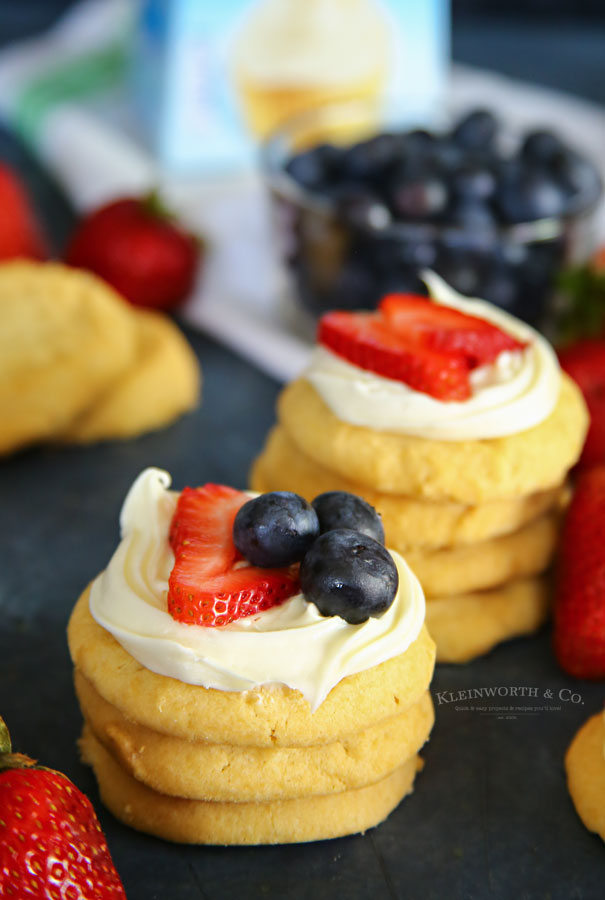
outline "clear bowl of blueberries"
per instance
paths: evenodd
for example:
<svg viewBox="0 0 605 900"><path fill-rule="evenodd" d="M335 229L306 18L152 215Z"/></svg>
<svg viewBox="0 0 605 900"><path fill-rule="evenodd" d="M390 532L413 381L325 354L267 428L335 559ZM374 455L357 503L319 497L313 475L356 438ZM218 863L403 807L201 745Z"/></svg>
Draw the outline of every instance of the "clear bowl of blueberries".
<svg viewBox="0 0 605 900"><path fill-rule="evenodd" d="M337 107L323 107L295 119L268 140L263 149L263 167L270 190L278 243L292 293L315 317L330 309L373 309L384 294L397 291L427 293L419 274L425 269L433 269L459 292L488 300L540 328L547 324L554 281L562 265L587 258L593 248L593 214L603 190L596 167L551 131L540 129L516 136L507 131L489 109L472 109L447 128L430 131L418 128L406 131L378 126L372 111L356 103Z"/></svg>

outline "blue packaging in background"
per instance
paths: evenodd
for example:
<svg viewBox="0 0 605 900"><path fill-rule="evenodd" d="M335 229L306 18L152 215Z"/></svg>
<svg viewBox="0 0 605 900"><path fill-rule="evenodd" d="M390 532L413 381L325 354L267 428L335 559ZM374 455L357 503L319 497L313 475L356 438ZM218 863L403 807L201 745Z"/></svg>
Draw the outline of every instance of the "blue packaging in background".
<svg viewBox="0 0 605 900"><path fill-rule="evenodd" d="M449 60L449 8L447 0L219 0L143 0L134 42L132 78L135 109L151 148L161 165L171 171L221 177L249 170L255 165L257 143L294 115L322 104L359 100L374 106L383 120L404 125L432 122L441 109Z"/></svg>

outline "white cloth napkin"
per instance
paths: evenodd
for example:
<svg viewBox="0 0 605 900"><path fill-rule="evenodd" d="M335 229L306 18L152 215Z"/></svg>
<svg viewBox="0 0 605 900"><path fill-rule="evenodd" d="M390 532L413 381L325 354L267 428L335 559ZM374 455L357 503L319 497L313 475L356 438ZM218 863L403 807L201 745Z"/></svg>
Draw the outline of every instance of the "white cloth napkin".
<svg viewBox="0 0 605 900"><path fill-rule="evenodd" d="M312 333L303 313L297 314L293 304L284 300L284 283L272 241L267 198L260 176L248 174L224 183L178 178L160 170L138 136L124 96L112 87L83 102L48 101L27 111L26 132L41 160L62 184L77 210L85 211L122 194L138 193L157 185L177 214L207 240L208 249L196 290L182 311L184 319L224 343L278 380L291 380L305 367L312 345ZM575 97L483 71L455 65L450 79L449 106L453 112L481 104L495 109L513 131L543 126L557 130L568 142L600 164L605 179L605 109ZM134 8L130 0L84 0L46 34L0 52L0 115L11 125L23 129L24 101L29 85L71 58L91 54L125 36ZM605 202L597 216L598 239L605 240Z"/></svg>

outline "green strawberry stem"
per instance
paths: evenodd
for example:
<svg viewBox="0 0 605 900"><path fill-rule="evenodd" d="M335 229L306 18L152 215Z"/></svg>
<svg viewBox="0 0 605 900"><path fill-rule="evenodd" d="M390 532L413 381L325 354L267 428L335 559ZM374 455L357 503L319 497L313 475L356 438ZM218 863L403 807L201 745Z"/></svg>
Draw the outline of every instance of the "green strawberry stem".
<svg viewBox="0 0 605 900"><path fill-rule="evenodd" d="M28 768L36 765L36 761L23 754L12 752L11 740L9 731L2 717L0 717L0 772L8 769L23 768Z"/></svg>
<svg viewBox="0 0 605 900"><path fill-rule="evenodd" d="M605 327L605 273L601 270L596 270L588 264L563 269L558 278L558 287L562 296L562 303L555 323L557 343L564 345L585 337L596 337L602 335Z"/></svg>
<svg viewBox="0 0 605 900"><path fill-rule="evenodd" d="M0 717L0 756L11 752L11 743L10 734L8 728L5 723L2 717Z"/></svg>
<svg viewBox="0 0 605 900"><path fill-rule="evenodd" d="M141 202L143 207L148 214L154 218L164 219L171 221L175 219L175 215L165 204L161 198L158 189L154 188L142 198Z"/></svg>
<svg viewBox="0 0 605 900"><path fill-rule="evenodd" d="M178 222L175 214L165 203L161 197L158 188L154 188L141 198L141 204L146 213L153 218L159 219L174 224L177 229L181 230L181 226ZM205 250L205 242L203 238L196 233L188 231L186 232L194 242L199 251Z"/></svg>
<svg viewBox="0 0 605 900"><path fill-rule="evenodd" d="M46 767L37 766L37 761L21 753L7 753L0 756L0 772L11 769L30 768L44 768Z"/></svg>

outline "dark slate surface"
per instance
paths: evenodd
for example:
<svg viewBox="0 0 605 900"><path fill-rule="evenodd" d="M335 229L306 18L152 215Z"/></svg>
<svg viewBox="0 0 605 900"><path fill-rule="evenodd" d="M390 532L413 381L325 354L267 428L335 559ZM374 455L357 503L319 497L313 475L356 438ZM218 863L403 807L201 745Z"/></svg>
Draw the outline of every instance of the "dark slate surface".
<svg viewBox="0 0 605 900"><path fill-rule="evenodd" d="M75 743L80 727L64 632L70 609L83 586L106 563L118 537L117 515L126 489L143 466L156 463L172 472L176 487L209 479L245 486L248 467L272 422L278 384L213 342L191 333L206 374L202 409L167 430L124 444L107 444L88 449L46 448L31 450L0 462L0 711L11 727L15 746L66 772L94 801L130 900L226 900L230 898L345 898L352 900L472 898L568 900L594 900L603 896L604 852L602 842L583 828L566 793L562 763L565 749L581 722L603 705L603 685L574 682L559 671L551 657L549 634L510 643L468 667L439 666L433 684L438 718L415 791L379 829L360 836L323 843L276 848L195 848L174 846L127 830L102 809L92 774L79 763ZM0 158L9 159L22 170L45 217L54 247L61 247L72 223L69 208L60 192L9 137L0 133ZM532 689L535 697L449 702L451 691L512 685ZM495 37L490 65L506 70L508 55ZM584 71L594 97L600 88L586 73L596 59L587 55ZM512 719L505 710L511 704L527 708ZM575 701L558 699L560 689L574 694ZM484 40L473 44L476 53L486 52ZM578 66L570 76L579 84Z"/></svg>

